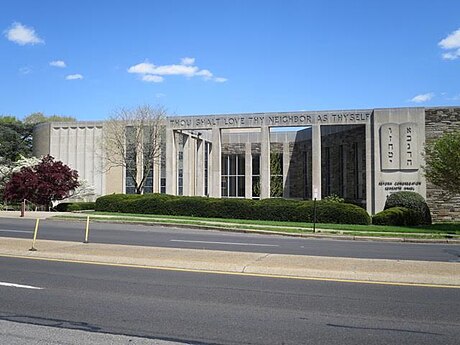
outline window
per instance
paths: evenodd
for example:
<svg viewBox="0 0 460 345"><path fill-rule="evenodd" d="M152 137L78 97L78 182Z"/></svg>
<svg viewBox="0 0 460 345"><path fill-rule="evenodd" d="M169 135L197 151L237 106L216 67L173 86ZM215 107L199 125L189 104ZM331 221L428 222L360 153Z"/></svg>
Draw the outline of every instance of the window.
<svg viewBox="0 0 460 345"><path fill-rule="evenodd" d="M271 153L270 158L270 173L271 177L270 182L270 197L283 197L283 153Z"/></svg>
<svg viewBox="0 0 460 345"><path fill-rule="evenodd" d="M129 125L126 129L126 136L125 140L126 150L126 157L125 182L125 190L126 194L136 194L135 183L135 178L137 174L137 155L135 141L136 132L134 127L129 127Z"/></svg>
<svg viewBox="0 0 460 345"><path fill-rule="evenodd" d="M252 157L252 196L255 200L256 199L260 198L260 155L258 154L253 154Z"/></svg>
<svg viewBox="0 0 460 345"><path fill-rule="evenodd" d="M221 187L222 197L245 197L245 159L244 155L222 155L222 174Z"/></svg>
<svg viewBox="0 0 460 345"><path fill-rule="evenodd" d="M309 158L308 153L307 151L303 151L303 168L304 184L303 197L304 199L308 199L310 197L309 193L310 185L311 182L309 180L309 168L310 170L309 163Z"/></svg>
<svg viewBox="0 0 460 345"><path fill-rule="evenodd" d="M149 172L146 179L144 183L144 193L153 193L153 166L149 171Z"/></svg>
<svg viewBox="0 0 460 345"><path fill-rule="evenodd" d="M325 190L325 194L326 196L330 196L331 194L331 185L332 181L331 176L332 172L331 165L331 152L330 147L326 147L325 150L325 157L326 169L325 175L326 181Z"/></svg>
<svg viewBox="0 0 460 345"><path fill-rule="evenodd" d="M160 183L160 193L161 193L165 194L166 192L166 178L161 178Z"/></svg>

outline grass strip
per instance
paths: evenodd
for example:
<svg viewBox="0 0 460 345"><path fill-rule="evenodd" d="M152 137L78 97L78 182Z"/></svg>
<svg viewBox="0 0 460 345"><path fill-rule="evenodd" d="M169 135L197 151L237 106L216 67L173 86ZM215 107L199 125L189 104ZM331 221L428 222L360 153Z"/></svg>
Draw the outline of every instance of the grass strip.
<svg viewBox="0 0 460 345"><path fill-rule="evenodd" d="M128 214L101 212L89 212L85 213L78 213L64 218L80 218L90 214L97 219L105 221L123 221L147 223L177 224L203 226L206 227L228 229L242 229L275 231L293 233L305 233L312 232L313 224L309 223L264 221L233 219L190 217L176 216L134 214ZM386 236L405 235L418 238L422 235L425 235L432 239L434 235L438 238L451 237L456 238L460 233L460 224L456 223L444 223L421 227L402 227L371 225L329 224L316 224L317 232L337 234L376 236Z"/></svg>

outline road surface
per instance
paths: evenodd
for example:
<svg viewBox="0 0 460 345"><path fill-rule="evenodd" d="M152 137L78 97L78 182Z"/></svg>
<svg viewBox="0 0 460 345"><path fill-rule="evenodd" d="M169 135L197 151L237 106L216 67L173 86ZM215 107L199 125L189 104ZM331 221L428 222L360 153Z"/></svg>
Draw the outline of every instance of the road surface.
<svg viewBox="0 0 460 345"><path fill-rule="evenodd" d="M125 268L6 258L0 258L0 320L28 325L50 326L59 329L142 337L148 339L199 344L402 344L457 344L460 337L460 289L413 287L280 279Z"/></svg>
<svg viewBox="0 0 460 345"><path fill-rule="evenodd" d="M254 234L234 233L211 230L202 230L152 225L138 225L92 222L90 228L90 242L102 243L166 247L268 253L322 256L408 260L443 261L460 262L460 245L444 244L427 244L340 240L284 237L280 236ZM83 241L85 222L45 220L40 223L38 239L70 241ZM0 237L32 238L35 221L30 219L18 219L0 218Z"/></svg>

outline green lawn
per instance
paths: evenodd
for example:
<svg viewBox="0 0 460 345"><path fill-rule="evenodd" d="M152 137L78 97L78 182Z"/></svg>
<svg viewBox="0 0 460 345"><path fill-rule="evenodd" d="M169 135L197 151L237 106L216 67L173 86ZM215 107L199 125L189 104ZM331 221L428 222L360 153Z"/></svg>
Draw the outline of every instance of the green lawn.
<svg viewBox="0 0 460 345"><path fill-rule="evenodd" d="M90 215L102 221L121 221L147 223L180 224L229 229L244 229L274 231L294 233L304 233L312 232L313 223L290 222L268 221L233 219L192 217L160 215L99 212L87 212L85 213L75 213L73 217L86 217L86 215ZM460 236L460 223L440 223L427 226L407 227L384 226L378 225L324 224L316 224L316 228L318 232L334 233L341 233L350 235L381 236L395 236L433 238L455 237Z"/></svg>

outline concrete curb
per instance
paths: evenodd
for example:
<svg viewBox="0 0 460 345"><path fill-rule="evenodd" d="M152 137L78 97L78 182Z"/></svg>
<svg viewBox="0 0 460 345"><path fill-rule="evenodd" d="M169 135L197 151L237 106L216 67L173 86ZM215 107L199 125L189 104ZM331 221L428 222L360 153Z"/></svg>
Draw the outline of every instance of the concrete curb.
<svg viewBox="0 0 460 345"><path fill-rule="evenodd" d="M360 283L377 283L403 285L412 284L426 286L460 288L460 264L451 262L436 262L366 259L325 257L260 253L228 252L204 250L97 244L86 244L70 242L39 240L36 245L38 251L34 252L28 251L32 241L24 239L2 238L0 245L0 256L94 264L187 271L228 274L251 275L279 278L287 278L321 280L330 280Z"/></svg>

